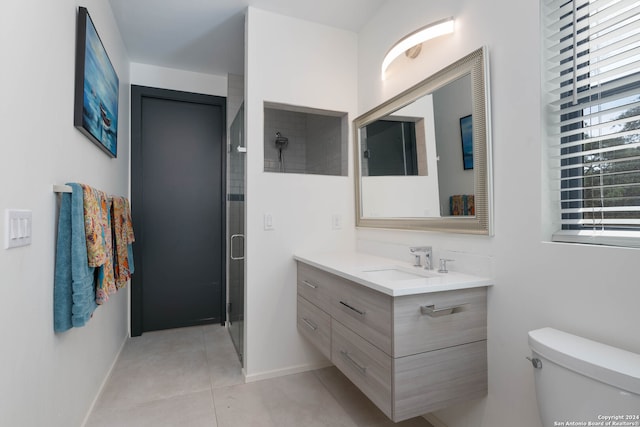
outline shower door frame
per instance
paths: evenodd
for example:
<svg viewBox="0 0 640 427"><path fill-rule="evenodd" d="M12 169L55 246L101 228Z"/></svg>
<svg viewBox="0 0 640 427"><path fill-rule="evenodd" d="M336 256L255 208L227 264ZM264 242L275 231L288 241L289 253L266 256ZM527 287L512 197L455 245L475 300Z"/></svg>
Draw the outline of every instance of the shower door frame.
<svg viewBox="0 0 640 427"><path fill-rule="evenodd" d="M244 368L245 332L244 310L245 306L245 260L246 248L244 240L246 227L245 222L245 200L246 162L244 140L244 102L240 107L230 126L229 133L229 148L227 158L227 241L228 246L227 271L228 288L227 293L227 324L230 337L241 363ZM239 189L235 189L233 185L238 183L238 176L234 176L234 166L240 166L241 178ZM234 247L234 242L242 242L241 256L238 256L238 251ZM236 132L238 136L238 141L234 140ZM241 217L234 222L235 215ZM239 295L239 299L233 297ZM239 288L232 288L239 285ZM240 318L237 318L239 312Z"/></svg>

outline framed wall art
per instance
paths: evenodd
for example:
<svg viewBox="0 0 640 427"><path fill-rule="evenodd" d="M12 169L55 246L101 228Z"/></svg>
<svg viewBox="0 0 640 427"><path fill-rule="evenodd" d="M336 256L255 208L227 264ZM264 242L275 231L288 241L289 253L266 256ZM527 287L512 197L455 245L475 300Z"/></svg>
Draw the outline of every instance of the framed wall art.
<svg viewBox="0 0 640 427"><path fill-rule="evenodd" d="M473 169L473 138L472 115L469 115L464 117L460 118L460 124L462 147L463 166L464 170Z"/></svg>
<svg viewBox="0 0 640 427"><path fill-rule="evenodd" d="M75 83L74 126L105 152L113 158L117 157L118 117L119 85L119 79L103 45L89 14L86 8L79 6L77 22L76 59Z"/></svg>

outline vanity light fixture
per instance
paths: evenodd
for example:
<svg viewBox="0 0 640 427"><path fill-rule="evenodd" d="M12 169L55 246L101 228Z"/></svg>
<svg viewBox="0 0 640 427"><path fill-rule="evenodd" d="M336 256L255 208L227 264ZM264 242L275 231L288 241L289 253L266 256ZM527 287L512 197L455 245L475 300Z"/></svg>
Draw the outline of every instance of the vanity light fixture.
<svg viewBox="0 0 640 427"><path fill-rule="evenodd" d="M413 58L417 57L420 52L420 47L422 43L431 39L444 35L453 33L454 29L454 21L453 16L445 19L432 23L413 32L404 37L396 43L387 53L382 63L381 72L381 79L385 80L386 71L389 66L397 57L406 52L409 57Z"/></svg>

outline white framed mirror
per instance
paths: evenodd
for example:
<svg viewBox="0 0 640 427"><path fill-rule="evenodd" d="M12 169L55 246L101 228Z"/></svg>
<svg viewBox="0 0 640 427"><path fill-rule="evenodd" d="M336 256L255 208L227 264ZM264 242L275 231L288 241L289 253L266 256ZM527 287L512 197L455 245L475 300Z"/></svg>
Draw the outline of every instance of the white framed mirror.
<svg viewBox="0 0 640 427"><path fill-rule="evenodd" d="M356 226L365 227L421 230L492 235L492 179L488 63L486 48L480 48L354 120L356 205Z"/></svg>

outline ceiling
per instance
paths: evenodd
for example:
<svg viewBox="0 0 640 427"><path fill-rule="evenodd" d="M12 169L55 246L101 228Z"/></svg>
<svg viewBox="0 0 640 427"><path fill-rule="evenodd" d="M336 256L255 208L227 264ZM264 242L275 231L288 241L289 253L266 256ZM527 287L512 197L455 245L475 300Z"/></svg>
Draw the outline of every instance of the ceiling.
<svg viewBox="0 0 640 427"><path fill-rule="evenodd" d="M235 74L244 75L244 11L250 6L280 14L356 32L371 19L385 0L176 0L109 0L131 61L160 66L218 75Z"/></svg>

